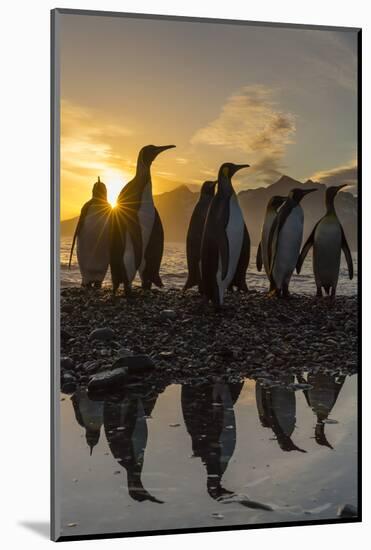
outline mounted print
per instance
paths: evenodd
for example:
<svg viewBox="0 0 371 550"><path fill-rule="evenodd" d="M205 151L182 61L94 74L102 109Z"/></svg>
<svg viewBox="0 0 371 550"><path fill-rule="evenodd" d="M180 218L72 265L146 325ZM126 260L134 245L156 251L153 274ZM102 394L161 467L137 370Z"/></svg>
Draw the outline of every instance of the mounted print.
<svg viewBox="0 0 371 550"><path fill-rule="evenodd" d="M62 540L360 521L359 360L359 305L358 301L360 194L360 29L280 24L57 9L52 15L52 539Z"/></svg>

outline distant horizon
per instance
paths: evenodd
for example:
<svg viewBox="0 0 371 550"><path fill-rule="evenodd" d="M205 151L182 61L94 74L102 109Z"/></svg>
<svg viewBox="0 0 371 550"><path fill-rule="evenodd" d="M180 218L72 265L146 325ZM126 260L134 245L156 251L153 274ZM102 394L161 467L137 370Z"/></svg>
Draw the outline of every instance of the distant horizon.
<svg viewBox="0 0 371 550"><path fill-rule="evenodd" d="M277 180L265 186L241 188L235 191L238 194L248 191L252 191L262 189L267 189L273 185L277 183L283 178L288 178L293 180L303 185L304 185L310 181L316 184L328 186L333 184L336 185L333 181L329 184L319 181L315 181L310 178L304 181L297 180L293 178L287 174L282 174ZM153 195L156 196L160 196L166 193L172 192L182 187L186 187L191 193L198 193L202 184L197 184L177 182L174 186L165 191L157 192L159 193L154 192ZM61 218L60 222L64 222L72 220L79 216L80 212L76 214L67 218ZM352 194L357 199L357 194L350 189L352 188L345 188L340 191L342 193L348 193ZM90 196L86 198L86 203L91 197L91 193ZM199 189L192 189L197 186ZM102 179L101 181L105 183ZM84 205L82 203L81 207Z"/></svg>

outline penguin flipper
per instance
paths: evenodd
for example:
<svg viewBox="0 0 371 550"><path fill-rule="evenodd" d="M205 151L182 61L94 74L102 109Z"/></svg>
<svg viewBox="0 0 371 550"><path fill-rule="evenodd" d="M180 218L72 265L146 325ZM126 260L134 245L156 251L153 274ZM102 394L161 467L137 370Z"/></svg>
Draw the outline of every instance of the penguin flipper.
<svg viewBox="0 0 371 550"><path fill-rule="evenodd" d="M91 200L90 200L83 206L81 210L79 219L77 224L75 230L72 243L71 248L68 267L71 268L71 264L73 255L73 252L76 240L83 226L84 221L87 215L89 208L91 204Z"/></svg>
<svg viewBox="0 0 371 550"><path fill-rule="evenodd" d="M348 268L349 277L350 281L353 277L353 262L351 254L345 235L343 228L341 226L342 236L342 249L344 253L346 260Z"/></svg>
<svg viewBox="0 0 371 550"><path fill-rule="evenodd" d="M256 266L258 271L260 272L262 269L263 262L262 259L262 244L260 240L257 252L256 261Z"/></svg>
<svg viewBox="0 0 371 550"><path fill-rule="evenodd" d="M296 270L299 275L305 259L311 247L313 246L314 242L314 237L317 226L319 222L318 222L313 229L307 240L304 245L299 256L296 266Z"/></svg>
<svg viewBox="0 0 371 550"><path fill-rule="evenodd" d="M156 207L155 209L155 217L153 227L147 247L144 253L145 261L145 267L141 275L142 282L143 284L152 283L161 288L163 285L159 272L163 254L164 242L164 233L162 223Z"/></svg>
<svg viewBox="0 0 371 550"><path fill-rule="evenodd" d="M273 270L273 266L276 253L276 249L278 240L278 222L276 217L272 224L269 234L267 247L269 271L268 276L271 281L271 274Z"/></svg>
<svg viewBox="0 0 371 550"><path fill-rule="evenodd" d="M245 224L244 227L244 233L240 256L235 275L231 285L236 286L239 290L247 292L248 288L246 284L246 274L249 263L250 257L250 237Z"/></svg>

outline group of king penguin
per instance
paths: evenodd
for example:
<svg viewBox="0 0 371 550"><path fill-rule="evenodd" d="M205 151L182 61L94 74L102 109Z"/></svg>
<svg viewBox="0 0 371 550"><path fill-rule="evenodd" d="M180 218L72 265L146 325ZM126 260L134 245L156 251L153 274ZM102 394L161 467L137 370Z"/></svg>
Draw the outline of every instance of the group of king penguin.
<svg viewBox="0 0 371 550"><path fill-rule="evenodd" d="M100 288L110 265L113 295L123 285L126 295L130 295L134 278L138 272L144 289L151 289L152 285L163 287L160 275L160 269L164 245L164 233L162 223L153 199L151 175L151 165L159 154L176 146L172 145L161 146L147 145L139 151L135 177L121 189L114 210L108 203L106 186L99 179L94 185L91 199L82 208L73 239L70 257L71 264L74 246L77 240L77 256L82 279L82 286ZM232 184L232 177L239 170L249 168L248 164L222 163L216 181L206 181L202 186L199 199L191 216L186 243L188 275L184 290L197 286L200 293L218 309L223 305L226 291L235 289L247 293L246 274L250 259L250 239L241 208ZM334 205L335 196L344 185L330 187L326 188L326 213L316 224L302 249L304 214L301 204L302 199L317 189L296 188L291 190L287 197L273 196L269 201L266 209L256 261L257 269L261 271L263 266L269 281L269 296L288 297L290 280L295 269L300 273L305 257L313 246L313 268L318 297L322 295L322 289L334 299L339 276L341 251L345 254L350 280L353 276L353 265L350 250L341 224L337 216Z"/></svg>

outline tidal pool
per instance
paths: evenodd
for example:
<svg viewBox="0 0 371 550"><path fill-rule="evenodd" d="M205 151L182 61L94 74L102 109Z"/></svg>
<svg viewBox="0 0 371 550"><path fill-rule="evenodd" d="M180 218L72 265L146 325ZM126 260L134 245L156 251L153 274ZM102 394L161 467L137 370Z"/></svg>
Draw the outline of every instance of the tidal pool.
<svg viewBox="0 0 371 550"><path fill-rule="evenodd" d="M72 396L61 394L60 471L59 475L61 523L63 537L91 534L232 526L334 519L340 506L347 503L357 507L357 375L347 377L318 373L299 380L288 378L287 382L300 382L303 389L292 390L282 386L265 387L249 378L239 383L216 382L187 385L171 384L160 390L145 384L129 386L118 395L101 400L90 400L85 390L81 389Z"/></svg>

